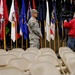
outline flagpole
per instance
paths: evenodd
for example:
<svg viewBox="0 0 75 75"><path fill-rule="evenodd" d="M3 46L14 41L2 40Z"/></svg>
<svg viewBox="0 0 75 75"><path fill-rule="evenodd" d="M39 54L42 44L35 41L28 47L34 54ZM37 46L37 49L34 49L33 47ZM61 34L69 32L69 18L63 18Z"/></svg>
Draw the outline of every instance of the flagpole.
<svg viewBox="0 0 75 75"><path fill-rule="evenodd" d="M66 9L65 4L66 6L66 0L64 0L64 12ZM63 46L65 46L65 40L64 42L65 38L63 38ZM64 26L63 29L63 37L64 35L65 37L66 33L65 31L65 36L64 33ZM63 24L63 23L62 22L62 24Z"/></svg>
<svg viewBox="0 0 75 75"><path fill-rule="evenodd" d="M4 22L4 50L6 50L6 42L5 31L5 20Z"/></svg>
<svg viewBox="0 0 75 75"><path fill-rule="evenodd" d="M64 38L63 35L64 37L63 25L63 21L62 23L62 46L64 46Z"/></svg>
<svg viewBox="0 0 75 75"><path fill-rule="evenodd" d="M0 50L1 48L1 39L0 41Z"/></svg>
<svg viewBox="0 0 75 75"><path fill-rule="evenodd" d="M42 49L42 38L40 39L41 47ZM40 29L41 27L41 21L40 23Z"/></svg>
<svg viewBox="0 0 75 75"><path fill-rule="evenodd" d="M1 42L2 41L2 22L0 18L1 27L0 31L1 29L1 35L0 33L1 36ZM2 42L0 44L0 48L3 47L1 46Z"/></svg>
<svg viewBox="0 0 75 75"><path fill-rule="evenodd" d="M66 32L65 35L66 35L66 39L67 41L67 28L65 31ZM67 46L67 42L66 40L65 42L65 46Z"/></svg>
<svg viewBox="0 0 75 75"><path fill-rule="evenodd" d="M22 36L22 43L21 41L22 45L21 47L23 48L23 34Z"/></svg>
<svg viewBox="0 0 75 75"><path fill-rule="evenodd" d="M46 34L44 30L45 42L44 40L45 44L45 49L46 47ZM45 19L44 22L44 29L46 25Z"/></svg>
<svg viewBox="0 0 75 75"><path fill-rule="evenodd" d="M56 38L54 36L54 50L56 53ZM56 36L56 35L55 34L55 36Z"/></svg>
<svg viewBox="0 0 75 75"><path fill-rule="evenodd" d="M15 31L16 35L16 49L17 47L17 20L16 23L16 33Z"/></svg>
<svg viewBox="0 0 75 75"><path fill-rule="evenodd" d="M26 50L28 47L28 39L26 39Z"/></svg>
<svg viewBox="0 0 75 75"><path fill-rule="evenodd" d="M51 42L52 40L50 38L49 46L51 49Z"/></svg>
<svg viewBox="0 0 75 75"><path fill-rule="evenodd" d="M28 47L28 40L26 38L26 50Z"/></svg>
<svg viewBox="0 0 75 75"><path fill-rule="evenodd" d="M1 40L0 42L0 50L1 48Z"/></svg>
<svg viewBox="0 0 75 75"><path fill-rule="evenodd" d="M3 29L2 24L2 19L0 19L1 27L1 35L0 33L1 37L1 41L2 39L2 27ZM1 43L2 45L2 42ZM1 45L1 47L2 47L2 46Z"/></svg>
<svg viewBox="0 0 75 75"><path fill-rule="evenodd" d="M57 28L57 32L58 42L58 51L60 46L59 36L59 32L58 21L56 21Z"/></svg>
<svg viewBox="0 0 75 75"><path fill-rule="evenodd" d="M11 41L11 51L12 49L12 39Z"/></svg>

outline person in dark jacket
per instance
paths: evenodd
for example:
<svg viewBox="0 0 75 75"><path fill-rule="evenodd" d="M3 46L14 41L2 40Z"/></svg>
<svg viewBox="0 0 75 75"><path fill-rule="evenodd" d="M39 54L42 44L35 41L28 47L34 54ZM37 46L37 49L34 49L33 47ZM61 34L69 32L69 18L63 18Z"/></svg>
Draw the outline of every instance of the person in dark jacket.
<svg viewBox="0 0 75 75"><path fill-rule="evenodd" d="M69 48L74 49L75 47L75 12L73 18L73 19L68 22L66 19L64 22L64 28L68 29L69 30L68 37L68 43L67 43Z"/></svg>

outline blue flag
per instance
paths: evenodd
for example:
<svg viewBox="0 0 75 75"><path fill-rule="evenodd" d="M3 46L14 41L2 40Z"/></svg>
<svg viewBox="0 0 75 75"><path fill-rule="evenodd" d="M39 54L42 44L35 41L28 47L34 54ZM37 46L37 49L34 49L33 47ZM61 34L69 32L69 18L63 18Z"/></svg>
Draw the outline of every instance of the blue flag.
<svg viewBox="0 0 75 75"><path fill-rule="evenodd" d="M26 8L24 0L22 0L22 7L20 17L20 29L22 33L21 35L25 36L24 37L24 39L27 39L29 35L27 34L29 34L28 29L26 18Z"/></svg>
<svg viewBox="0 0 75 75"><path fill-rule="evenodd" d="M53 10L52 8L52 13L53 15L51 17L52 22L55 23L56 23L57 18L56 9L56 1L53 1L52 4ZM54 15L54 19L53 17Z"/></svg>
<svg viewBox="0 0 75 75"><path fill-rule="evenodd" d="M55 24L57 19L56 8L56 1L53 0L52 3L52 8L53 6L51 17L51 25L50 29L51 39L54 40L55 36Z"/></svg>

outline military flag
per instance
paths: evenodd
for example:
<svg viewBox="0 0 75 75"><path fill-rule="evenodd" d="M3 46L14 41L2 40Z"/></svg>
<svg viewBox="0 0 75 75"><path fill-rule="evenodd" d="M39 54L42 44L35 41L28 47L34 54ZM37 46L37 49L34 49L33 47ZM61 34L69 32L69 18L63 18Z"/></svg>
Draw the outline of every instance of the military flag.
<svg viewBox="0 0 75 75"><path fill-rule="evenodd" d="M50 23L49 12L49 8L48 1L46 1L47 8L46 17L46 25L45 30L46 34L46 38L50 43Z"/></svg>
<svg viewBox="0 0 75 75"><path fill-rule="evenodd" d="M29 35L28 30L28 28L26 18L26 7L24 1L25 0L22 0L22 7L20 17L20 35L22 36L23 35L25 40L26 39L28 38L28 33Z"/></svg>

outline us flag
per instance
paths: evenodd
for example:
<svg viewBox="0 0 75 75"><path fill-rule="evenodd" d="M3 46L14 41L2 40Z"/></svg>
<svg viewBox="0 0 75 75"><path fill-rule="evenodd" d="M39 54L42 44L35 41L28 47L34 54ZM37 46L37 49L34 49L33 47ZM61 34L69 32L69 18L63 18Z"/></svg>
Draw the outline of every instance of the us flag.
<svg viewBox="0 0 75 75"><path fill-rule="evenodd" d="M51 21L50 32L51 36L50 36L53 41L55 37L55 24L57 19L56 10L56 1L53 0L52 5L53 8L51 16Z"/></svg>

